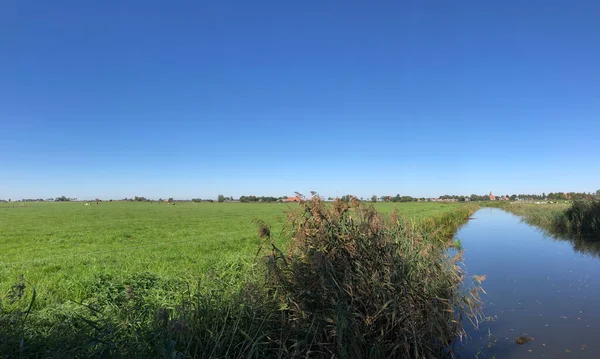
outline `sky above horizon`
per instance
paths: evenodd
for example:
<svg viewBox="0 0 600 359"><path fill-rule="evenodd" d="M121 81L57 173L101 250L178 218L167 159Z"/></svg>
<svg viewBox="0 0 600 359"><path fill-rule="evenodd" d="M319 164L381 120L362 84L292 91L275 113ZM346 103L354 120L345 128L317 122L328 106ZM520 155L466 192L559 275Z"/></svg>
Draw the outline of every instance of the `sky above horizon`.
<svg viewBox="0 0 600 359"><path fill-rule="evenodd" d="M0 199L68 197L109 199L139 196L154 198L215 198L220 193L228 196L308 194L312 189L324 196L410 195L427 197L448 194L500 194L575 191L595 192L600 186L600 74L599 70L600 1L462 1L458 2L412 1L357 2L339 1L216 1L35 1L13 0L0 3Z"/></svg>

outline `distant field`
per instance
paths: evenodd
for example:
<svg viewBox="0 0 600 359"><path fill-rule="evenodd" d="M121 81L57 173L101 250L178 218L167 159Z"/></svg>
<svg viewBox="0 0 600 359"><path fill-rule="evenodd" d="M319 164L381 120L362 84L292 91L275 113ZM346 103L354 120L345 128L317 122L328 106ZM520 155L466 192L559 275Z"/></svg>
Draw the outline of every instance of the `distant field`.
<svg viewBox="0 0 600 359"><path fill-rule="evenodd" d="M226 266L237 261L253 259L259 244L253 219L260 218L272 225L272 231L276 237L283 227L286 209L293 208L295 204L200 203L180 203L173 205L163 203L104 202L85 206L80 203L32 203L0 204L0 298L22 273L37 288L41 302L60 302L65 299L82 300L91 295L91 283L104 275L114 278L120 278L137 273L149 272L168 278L193 283L212 266ZM378 203L377 208L386 214L397 207L402 214L417 219L449 211L461 205L457 203Z"/></svg>

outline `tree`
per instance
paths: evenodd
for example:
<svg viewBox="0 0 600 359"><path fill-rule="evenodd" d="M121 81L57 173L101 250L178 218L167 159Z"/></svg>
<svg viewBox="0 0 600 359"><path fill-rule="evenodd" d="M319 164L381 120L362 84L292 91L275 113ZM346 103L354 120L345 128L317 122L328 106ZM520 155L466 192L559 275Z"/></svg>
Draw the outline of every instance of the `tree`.
<svg viewBox="0 0 600 359"><path fill-rule="evenodd" d="M221 203L225 201L226 199L224 195L220 194L218 196L218 202Z"/></svg>
<svg viewBox="0 0 600 359"><path fill-rule="evenodd" d="M374 194L371 198L371 202L374 203L378 202L377 201L377 196L375 195Z"/></svg>
<svg viewBox="0 0 600 359"><path fill-rule="evenodd" d="M169 198L168 201L169 203L174 201L174 199L173 198Z"/></svg>

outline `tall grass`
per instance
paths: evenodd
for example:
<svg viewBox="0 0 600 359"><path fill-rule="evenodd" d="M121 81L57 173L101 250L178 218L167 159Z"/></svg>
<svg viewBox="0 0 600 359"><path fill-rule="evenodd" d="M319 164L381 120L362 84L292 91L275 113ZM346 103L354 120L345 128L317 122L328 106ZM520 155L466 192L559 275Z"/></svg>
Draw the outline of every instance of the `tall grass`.
<svg viewBox="0 0 600 359"><path fill-rule="evenodd" d="M303 202L289 214L285 235L289 242L285 250L277 246L282 238L272 238L272 233L265 221L256 221L259 236L270 248L259 253L253 265L243 264L217 268L207 273L195 288L148 273L140 273L120 279L98 275L90 290L94 295L84 302L65 304L59 308L35 310L36 292L24 281L18 282L0 308L0 357L118 357L223 358L338 357L342 358L383 357L438 357L452 354L450 344L464 335L463 320L477 321L480 313L480 284L484 277L476 277L468 290L463 290L464 275L461 270L461 253L449 255L452 234L476 208L462 207L452 213L421 221L404 218L397 213L382 215L371 205L355 200L325 204L317 196ZM176 301L156 294L163 293L178 293Z"/></svg>
<svg viewBox="0 0 600 359"><path fill-rule="evenodd" d="M574 201L571 207L565 212L563 218L557 222L557 227L561 230L576 234L577 236L591 238L598 240L600 240L600 200L582 200L578 201Z"/></svg>
<svg viewBox="0 0 600 359"><path fill-rule="evenodd" d="M545 204L537 205L531 204L505 203L497 206L515 214L522 216L528 223L543 228L551 234L579 239L592 240L600 240L600 200L576 200L568 207L562 205L552 204Z"/></svg>

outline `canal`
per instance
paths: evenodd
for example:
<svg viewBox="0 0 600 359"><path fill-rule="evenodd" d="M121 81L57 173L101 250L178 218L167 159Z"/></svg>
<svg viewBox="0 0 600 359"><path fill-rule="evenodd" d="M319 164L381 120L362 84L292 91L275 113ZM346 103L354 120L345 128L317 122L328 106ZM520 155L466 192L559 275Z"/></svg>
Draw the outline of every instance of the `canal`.
<svg viewBox="0 0 600 359"><path fill-rule="evenodd" d="M472 219L456 233L465 251L465 263L468 274L487 275L482 287L488 294L483 294L485 319L480 322L478 330L467 324L468 339L455 346L460 358L539 358L600 358L600 252L598 245L555 238L534 227L522 222L521 218L496 208L483 208L474 214ZM514 340L519 336L534 338L525 344L517 345Z"/></svg>

